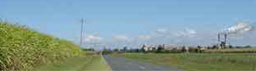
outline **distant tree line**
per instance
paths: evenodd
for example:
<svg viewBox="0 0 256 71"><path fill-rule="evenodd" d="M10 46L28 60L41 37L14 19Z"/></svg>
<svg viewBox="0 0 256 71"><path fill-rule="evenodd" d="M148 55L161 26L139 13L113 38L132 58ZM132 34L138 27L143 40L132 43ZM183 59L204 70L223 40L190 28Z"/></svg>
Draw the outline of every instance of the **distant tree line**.
<svg viewBox="0 0 256 71"><path fill-rule="evenodd" d="M218 46L215 45L211 47L204 47L200 46L194 47L189 47L183 46L178 48L166 49L165 48L165 47L160 45L156 47L152 48L150 49L152 50L147 50L145 45L144 45L140 48L130 48L129 50L127 46L126 48L126 46L122 48L108 49L104 48L103 53L103 54L118 53L189 53L187 52L192 53L202 53L206 50L214 49L218 49ZM233 49L248 48L252 48L252 47L248 45L249 46L231 46L232 45L228 46L229 49Z"/></svg>

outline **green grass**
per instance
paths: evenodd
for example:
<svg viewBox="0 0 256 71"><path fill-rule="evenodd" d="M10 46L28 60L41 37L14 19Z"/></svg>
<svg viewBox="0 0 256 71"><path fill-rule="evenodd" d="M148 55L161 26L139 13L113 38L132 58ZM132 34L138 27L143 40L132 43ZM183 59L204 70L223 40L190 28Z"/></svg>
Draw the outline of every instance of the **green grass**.
<svg viewBox="0 0 256 71"><path fill-rule="evenodd" d="M227 54L216 53L206 54L207 53L201 54L141 54L137 53L131 54L127 53L129 54L117 55L112 55L115 56L121 56L133 59L135 59L143 61L150 62L154 64L156 64L168 66L176 68L183 70L190 71L256 71L256 54L235 53L231 53Z"/></svg>
<svg viewBox="0 0 256 71"><path fill-rule="evenodd" d="M111 69L104 60L101 56L97 55L91 55L93 56L80 57L76 57L68 59L63 62L49 64L40 66L34 69L33 71L111 71Z"/></svg>
<svg viewBox="0 0 256 71"><path fill-rule="evenodd" d="M256 48L241 48L239 49L236 48L232 49L217 49L205 50L205 53L256 53Z"/></svg>
<svg viewBox="0 0 256 71"><path fill-rule="evenodd" d="M84 54L84 52L76 45L75 45L71 42L64 40L38 32L32 30L27 27L18 25L16 24L11 24L7 22L0 22L0 67L0 71L11 71L15 70L16 71L25 70L29 70L38 65L43 64L61 61L67 58L77 56Z"/></svg>

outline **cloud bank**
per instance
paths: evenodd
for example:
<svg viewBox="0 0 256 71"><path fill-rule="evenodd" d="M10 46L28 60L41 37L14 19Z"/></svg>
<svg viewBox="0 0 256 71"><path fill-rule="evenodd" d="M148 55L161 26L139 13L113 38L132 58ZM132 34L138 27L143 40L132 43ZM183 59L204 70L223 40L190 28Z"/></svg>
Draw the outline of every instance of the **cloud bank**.
<svg viewBox="0 0 256 71"><path fill-rule="evenodd" d="M129 38L125 35L113 35L112 38L112 40L117 41L129 41Z"/></svg>
<svg viewBox="0 0 256 71"><path fill-rule="evenodd" d="M100 41L104 38L97 36L99 35L87 35L84 40L85 43L95 43Z"/></svg>

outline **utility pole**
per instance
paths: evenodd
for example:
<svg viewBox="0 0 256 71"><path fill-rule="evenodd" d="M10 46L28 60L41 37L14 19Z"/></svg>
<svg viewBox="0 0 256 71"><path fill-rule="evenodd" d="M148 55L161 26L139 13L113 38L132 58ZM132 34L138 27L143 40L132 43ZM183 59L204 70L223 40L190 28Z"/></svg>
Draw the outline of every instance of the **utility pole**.
<svg viewBox="0 0 256 71"><path fill-rule="evenodd" d="M81 21L81 25L80 38L80 45L82 48L83 40L83 36L84 26L85 21L86 22L82 17Z"/></svg>

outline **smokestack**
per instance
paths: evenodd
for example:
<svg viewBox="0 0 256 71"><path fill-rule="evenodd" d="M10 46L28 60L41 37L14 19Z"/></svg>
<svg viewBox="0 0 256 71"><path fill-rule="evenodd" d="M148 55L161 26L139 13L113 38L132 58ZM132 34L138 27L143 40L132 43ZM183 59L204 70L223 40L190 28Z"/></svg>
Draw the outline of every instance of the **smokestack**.
<svg viewBox="0 0 256 71"><path fill-rule="evenodd" d="M218 40L220 43L220 34L218 32Z"/></svg>
<svg viewBox="0 0 256 71"><path fill-rule="evenodd" d="M224 39L225 39L224 41L226 44L227 40L227 34L224 34Z"/></svg>

